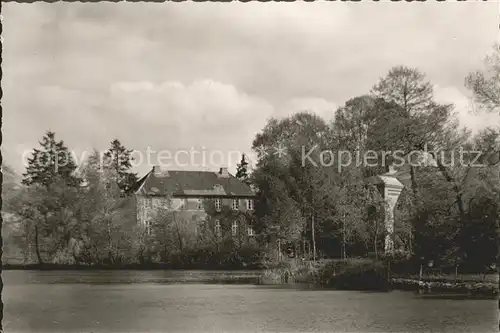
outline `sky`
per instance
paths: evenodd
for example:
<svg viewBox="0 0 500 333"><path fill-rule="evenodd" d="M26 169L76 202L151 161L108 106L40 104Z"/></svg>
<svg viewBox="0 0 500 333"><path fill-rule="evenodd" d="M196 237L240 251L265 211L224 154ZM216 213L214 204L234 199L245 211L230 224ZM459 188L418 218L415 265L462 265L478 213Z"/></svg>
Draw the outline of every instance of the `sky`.
<svg viewBox="0 0 500 333"><path fill-rule="evenodd" d="M11 2L3 4L3 151L4 161L20 173L24 172L24 159L50 129L74 151L78 163L94 149L105 150L116 137L127 147L143 153L136 155L135 169L141 176L157 163L158 152L164 151L162 163L171 169L217 170L227 165L233 173L241 152L251 152L252 140L270 117L284 117L300 111L315 112L328 120L333 117L336 109L352 97L365 94L392 66L403 65L419 68L434 85L437 100L455 105L461 124L476 131L488 125L500 125L500 116L471 113L469 90L464 88L464 77L471 71L482 68L483 59L498 40L499 6L496 2L358 3L327 2L301 3L108 3L43 3L21 4ZM190 164L186 151L199 152ZM177 152L177 165L168 166ZM152 151L149 163L146 148ZM205 162L199 157L205 153Z"/></svg>

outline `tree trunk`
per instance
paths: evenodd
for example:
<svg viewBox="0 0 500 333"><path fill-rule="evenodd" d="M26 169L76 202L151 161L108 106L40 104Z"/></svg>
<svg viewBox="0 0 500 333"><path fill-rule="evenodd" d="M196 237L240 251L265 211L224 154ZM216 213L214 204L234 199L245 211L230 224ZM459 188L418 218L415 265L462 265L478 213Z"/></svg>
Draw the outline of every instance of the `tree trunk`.
<svg viewBox="0 0 500 333"><path fill-rule="evenodd" d="M177 235L179 246L179 251L182 252L183 252L183 242L182 235L178 229L179 228L175 228L177 229Z"/></svg>
<svg viewBox="0 0 500 333"><path fill-rule="evenodd" d="M500 292L500 234L498 234L497 237L497 258L496 267L498 275L498 289ZM497 217L497 232L499 232L500 228L500 221ZM498 305L499 319L500 317L500 295L498 298ZM498 194L499 196L499 201L500 199L500 189ZM499 332L500 330L500 318L499 320Z"/></svg>
<svg viewBox="0 0 500 333"><path fill-rule="evenodd" d="M113 260L112 243L111 226L109 222L108 223L107 227L108 237L108 260L110 264L113 264Z"/></svg>
<svg viewBox="0 0 500 333"><path fill-rule="evenodd" d="M282 260L281 259L281 240L279 239L277 240L278 250L278 261Z"/></svg>
<svg viewBox="0 0 500 333"><path fill-rule="evenodd" d="M182 252L183 250L183 243L182 234L176 216L176 215L173 211L172 215L173 223L175 230L175 231L179 245L179 251Z"/></svg>
<svg viewBox="0 0 500 333"><path fill-rule="evenodd" d="M345 214L344 212L342 227L342 259L346 260L346 229L345 218Z"/></svg>
<svg viewBox="0 0 500 333"><path fill-rule="evenodd" d="M41 256L39 245L39 229L37 224L35 222L35 250L39 266L40 265L44 264L43 263Z"/></svg>
<svg viewBox="0 0 500 333"><path fill-rule="evenodd" d="M167 243L167 238L168 230L167 232L167 227L164 223L163 228L163 253L163 260L166 261L167 259L168 250Z"/></svg>
<svg viewBox="0 0 500 333"><path fill-rule="evenodd" d="M450 174L449 171L439 158L433 153L431 155L436 162L439 170L444 177L448 183L452 184L455 192L455 195L459 211L460 223L462 223L465 219L465 210L462 197L461 192L459 185L455 182L453 178ZM467 178L468 174L472 167L469 166L466 173L465 179Z"/></svg>
<svg viewBox="0 0 500 333"><path fill-rule="evenodd" d="M410 226L409 235L409 255L412 255L412 240L413 236L412 232L412 228Z"/></svg>
<svg viewBox="0 0 500 333"><path fill-rule="evenodd" d="M314 215L312 215L312 233L313 251L313 260L315 263L316 259L316 250L315 233L315 226Z"/></svg>
<svg viewBox="0 0 500 333"><path fill-rule="evenodd" d="M176 231L179 245L179 251L182 252L183 252L184 247L182 246L184 245L182 234L179 229L177 225L176 227Z"/></svg>
<svg viewBox="0 0 500 333"><path fill-rule="evenodd" d="M412 191L414 196L414 200L416 201L418 194L418 186L416 178L416 174L415 167L412 165L410 165L410 174Z"/></svg>
<svg viewBox="0 0 500 333"><path fill-rule="evenodd" d="M374 245L375 259L378 260L378 227L378 219L375 223L375 230L374 241Z"/></svg>
<svg viewBox="0 0 500 333"><path fill-rule="evenodd" d="M306 241L304 238L302 241L302 258L304 258L305 260L306 254Z"/></svg>

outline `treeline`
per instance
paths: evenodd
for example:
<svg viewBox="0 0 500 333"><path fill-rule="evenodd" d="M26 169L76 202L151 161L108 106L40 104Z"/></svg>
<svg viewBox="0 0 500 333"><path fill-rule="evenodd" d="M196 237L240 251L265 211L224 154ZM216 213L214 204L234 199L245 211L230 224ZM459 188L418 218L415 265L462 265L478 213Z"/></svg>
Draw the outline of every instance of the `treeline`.
<svg viewBox="0 0 500 333"><path fill-rule="evenodd" d="M222 235L217 235L206 225L188 220L182 214L166 208L158 210L150 229L136 223L136 201L130 190L137 180L136 174L131 172L131 150L126 148L117 140L112 141L109 149L103 154L97 151L90 155L83 165L76 166L69 149L63 142L56 139L55 133L47 132L40 143L40 148L34 149L23 178L21 186L8 185L8 190L4 192L4 216L8 229L4 250L7 257L17 256L23 259L16 264L55 265L71 265L109 267L120 267L131 265L142 267L196 268L225 267L251 267L255 260L256 246L246 239L234 237L227 227L231 222L222 223ZM227 217L244 219L246 216L233 216L234 212L223 210ZM207 204L208 212L214 214L215 210ZM3 261L8 264L13 262Z"/></svg>
<svg viewBox="0 0 500 333"><path fill-rule="evenodd" d="M4 215L10 227L5 245L7 253L12 246L20 249L25 262L100 265L112 265L160 263L177 268L249 267L259 262L271 261L289 252L307 259L381 256L384 247L386 206L377 188L366 184L366 178L387 171L387 152L400 151L407 162L399 168L407 171L409 176L399 200L395 216L396 227L394 240L398 256L406 259L432 261L435 266L460 266L463 270L484 271L498 259L499 207L500 192L498 183L500 135L498 127L489 128L474 135L460 127L452 104L439 104L434 97L433 86L419 70L400 66L392 69L364 95L352 98L332 114L331 123L316 115L304 112L282 119L271 119L254 140L252 147L258 154L258 162L251 175L246 174L244 158L236 175L255 187L258 195L254 214L237 217L252 222L257 235L253 240L236 238L229 232L222 236L214 235L212 226L203 230L189 227L190 223L171 210L158 213L152 233L136 224L134 200L129 190L138 177L130 171L131 152L115 139L103 158L96 152L81 166L77 167L63 142L55 139L54 133L48 132L29 161L22 186L4 191ZM475 96L476 105L490 113L500 109L499 57L497 52L487 60L485 71L470 74L465 83Z"/></svg>
<svg viewBox="0 0 500 333"><path fill-rule="evenodd" d="M398 258L414 263L416 268L423 262L443 271L463 271L484 272L495 268L498 256L500 193L500 146L499 123L472 135L468 129L460 128L453 104L442 104L435 99L433 86L418 69L399 66L393 68L364 95L352 98L336 111L332 122L328 122L314 114L301 113L282 119L271 119L252 144L259 155L258 163L251 180L260 191L256 213L260 226L260 233L279 239L295 252L300 252L305 241L312 246L317 258L381 257L385 235L384 219L386 207L377 188L367 186L366 177L384 173L391 162L391 152L399 152L405 163L397 168L409 174L396 208L394 241ZM473 73L466 78L466 87L470 89L480 112L500 112L500 52L495 48L495 53L487 58L485 71Z"/></svg>

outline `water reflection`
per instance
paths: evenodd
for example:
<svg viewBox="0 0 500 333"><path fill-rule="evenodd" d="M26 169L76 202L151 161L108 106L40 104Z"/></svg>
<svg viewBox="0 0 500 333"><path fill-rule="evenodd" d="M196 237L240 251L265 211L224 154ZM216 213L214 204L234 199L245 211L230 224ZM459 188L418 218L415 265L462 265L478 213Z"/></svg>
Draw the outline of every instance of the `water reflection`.
<svg viewBox="0 0 500 333"><path fill-rule="evenodd" d="M273 288L250 285L227 285L179 283L184 280L193 281L202 274L208 278L226 273L216 272L120 271L64 272L7 271L3 273L5 286L3 298L6 305L4 312L4 325L7 332L272 332L489 332L496 331L496 302L492 300L468 300L448 298L424 297L405 292L376 293L320 290L302 290L279 287ZM248 277L257 276L258 272L238 272L239 276Z"/></svg>

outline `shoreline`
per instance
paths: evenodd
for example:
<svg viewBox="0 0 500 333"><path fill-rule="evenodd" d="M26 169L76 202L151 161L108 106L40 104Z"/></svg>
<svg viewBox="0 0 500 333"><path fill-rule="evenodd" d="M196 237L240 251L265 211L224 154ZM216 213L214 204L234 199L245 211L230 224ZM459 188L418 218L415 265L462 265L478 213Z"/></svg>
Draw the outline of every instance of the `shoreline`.
<svg viewBox="0 0 500 333"><path fill-rule="evenodd" d="M243 267L223 267L209 268L200 266L199 268L195 266L182 268L178 267L173 267L166 264L152 264L144 265L140 264L118 265L71 265L49 264L25 264L27 265L19 264L3 264L1 270L5 271L23 270L30 271L89 271L104 270L111 271L115 270L118 271L125 270L148 271L158 270L179 271L232 271L236 272L241 271L261 271L263 269L255 266Z"/></svg>
<svg viewBox="0 0 500 333"><path fill-rule="evenodd" d="M455 296L460 298L465 297L494 297L499 296L498 283L489 281L433 281L429 279L417 280L419 279L400 277L391 279L378 288L360 285L352 288L327 286L312 281L291 279L287 281L279 280L270 281L264 278L264 269L223 268L209 269L181 269L169 268L161 265L141 266L137 265L112 267L104 266L32 265L17 265L13 266L3 265L2 271L83 271L122 271L126 270L139 272L145 271L196 272L200 274L190 274L184 277L178 277L166 278L165 283L195 283L218 284L249 284L258 286L299 288L325 290L389 292L394 291L410 291L423 296ZM204 275L203 272L215 274Z"/></svg>
<svg viewBox="0 0 500 333"><path fill-rule="evenodd" d="M420 294L450 294L469 295L498 296L499 294L498 284L496 283L479 281L458 281L448 282L419 280L403 278L395 278L390 281L391 287L397 290L415 291Z"/></svg>

